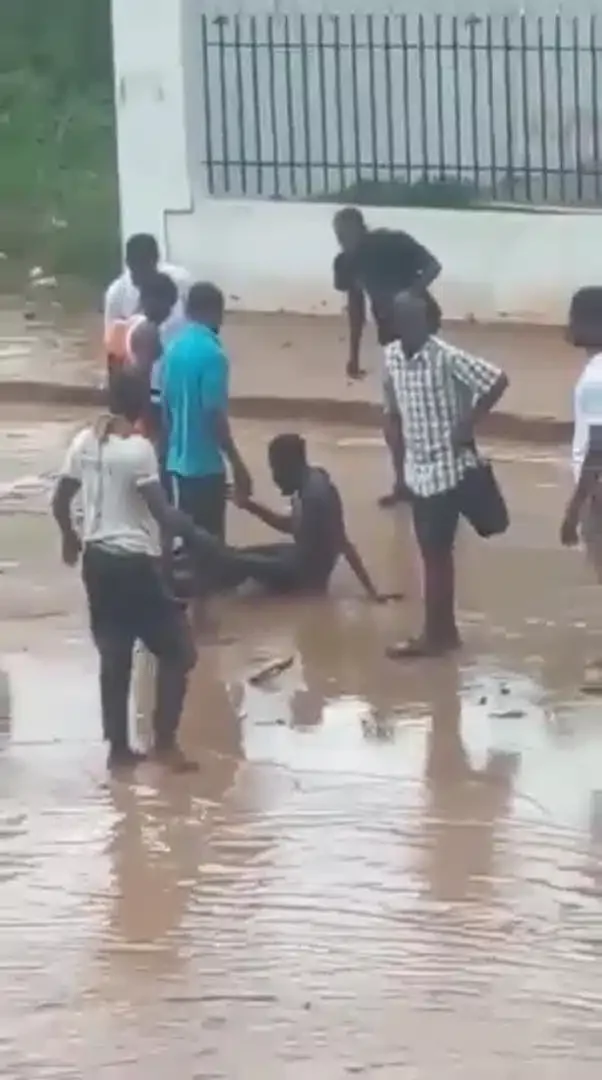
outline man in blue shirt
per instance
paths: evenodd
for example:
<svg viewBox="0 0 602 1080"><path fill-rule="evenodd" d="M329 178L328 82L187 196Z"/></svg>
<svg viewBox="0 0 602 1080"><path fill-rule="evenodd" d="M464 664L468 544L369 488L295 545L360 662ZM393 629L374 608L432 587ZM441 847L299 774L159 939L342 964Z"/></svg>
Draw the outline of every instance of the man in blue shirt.
<svg viewBox="0 0 602 1080"><path fill-rule="evenodd" d="M163 361L162 390L166 445L166 470L171 480L175 504L193 519L196 525L220 539L224 539L227 490L225 460L230 463L235 493L243 500L250 497L252 485L249 473L239 453L231 433L228 417L229 363L219 337L224 313L224 298L220 290L212 283L197 283L191 287L187 302L187 324L167 348Z"/></svg>

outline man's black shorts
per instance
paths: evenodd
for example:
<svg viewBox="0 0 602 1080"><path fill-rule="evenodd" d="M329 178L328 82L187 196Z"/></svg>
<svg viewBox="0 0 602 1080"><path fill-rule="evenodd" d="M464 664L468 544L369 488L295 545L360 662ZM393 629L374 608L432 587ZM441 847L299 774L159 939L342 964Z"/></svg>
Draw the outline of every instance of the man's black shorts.
<svg viewBox="0 0 602 1080"><path fill-rule="evenodd" d="M183 477L176 475L171 475L172 491L173 504L190 516L196 525L222 541L225 537L227 494L227 487L225 473L201 477Z"/></svg>
<svg viewBox="0 0 602 1080"><path fill-rule="evenodd" d="M423 554L434 554L447 552L453 549L460 517L463 511L460 489L456 487L444 492L426 497L412 495L412 505L414 529L418 546Z"/></svg>
<svg viewBox="0 0 602 1080"><path fill-rule="evenodd" d="M88 601L92 634L98 646L102 647L103 643L121 641L132 646L137 639L157 658L190 665L193 655L189 629L184 611L168 591L163 580L158 560L142 554L115 553L91 543L84 550L82 572Z"/></svg>

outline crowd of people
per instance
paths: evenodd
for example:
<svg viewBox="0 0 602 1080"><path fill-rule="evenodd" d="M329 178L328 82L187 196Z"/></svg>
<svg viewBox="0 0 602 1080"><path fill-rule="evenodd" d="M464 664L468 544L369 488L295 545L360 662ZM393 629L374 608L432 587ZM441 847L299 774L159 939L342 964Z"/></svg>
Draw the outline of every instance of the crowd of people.
<svg viewBox="0 0 602 1080"><path fill-rule="evenodd" d="M192 282L184 270L161 262L156 239L141 233L127 240L124 272L108 289L104 303L108 410L77 435L69 448L54 494L53 512L61 533L64 562L73 566L81 559L93 637L99 653L103 731L112 767L134 767L144 756L131 748L128 733L128 704L135 644L140 641L157 659L153 755L177 772L194 769L177 742L189 671L197 659L193 624L203 623L208 596L253 581L267 591L291 594L325 593L338 558L344 558L371 601L380 603L393 598L379 592L347 532L341 494L326 470L309 460L304 438L293 431L269 441L268 458L275 485L290 502L289 513L278 512L254 500L252 478L229 422L229 361L220 335L224 314L224 295L212 282ZM368 298L383 353L383 429L393 468L393 489L378 501L383 508L409 502L424 577L424 623L420 635L387 651L394 660L438 657L460 646L454 603L454 541L461 516L484 538L505 531L509 514L490 465L480 455L474 436L480 422L499 401L509 383L504 373L487 361L468 354L440 337L441 311L429 288L442 269L436 258L406 232L368 228L359 209L345 208L334 216L334 230L339 249L334 262L334 288L346 294L349 329L348 378L362 379L360 352ZM564 544L575 543L580 522L602 577L602 547L596 481L602 444L602 367L598 356L600 290L581 290L570 309L573 342L593 353L576 395L578 441L575 488L561 529ZM284 537L271 544L236 549L225 541L228 498ZM83 524L77 529L71 507L78 492L83 505Z"/></svg>

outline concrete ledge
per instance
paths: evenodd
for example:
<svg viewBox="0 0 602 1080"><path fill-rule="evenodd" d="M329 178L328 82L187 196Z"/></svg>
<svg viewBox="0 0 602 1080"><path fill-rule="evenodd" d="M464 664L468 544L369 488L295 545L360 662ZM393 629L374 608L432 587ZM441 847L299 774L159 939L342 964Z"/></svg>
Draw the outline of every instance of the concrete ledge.
<svg viewBox="0 0 602 1080"><path fill-rule="evenodd" d="M233 416L243 419L325 423L380 429L382 412L378 404L366 401L348 401L326 398L308 397L294 398L266 395L242 396L231 398L231 411ZM0 404L37 404L62 406L101 407L106 399L103 388L83 384L27 380L0 381ZM529 416L500 410L492 413L483 428L485 434L493 438L540 444L556 444L571 442L572 422L548 416Z"/></svg>

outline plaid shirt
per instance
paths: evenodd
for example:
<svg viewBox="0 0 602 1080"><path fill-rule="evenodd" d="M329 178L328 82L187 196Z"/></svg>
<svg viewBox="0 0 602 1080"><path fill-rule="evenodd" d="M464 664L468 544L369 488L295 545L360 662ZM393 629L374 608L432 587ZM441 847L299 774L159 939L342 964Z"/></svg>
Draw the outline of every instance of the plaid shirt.
<svg viewBox="0 0 602 1080"><path fill-rule="evenodd" d="M418 353L406 358L400 342L396 341L385 347L386 390L389 398L388 403L401 417L405 445L405 480L411 491L421 497L429 497L454 488L468 469L479 463L475 447L455 448L453 437L458 424L467 417L479 399L493 388L502 373L497 367L479 358L474 357L436 337L431 337Z"/></svg>

